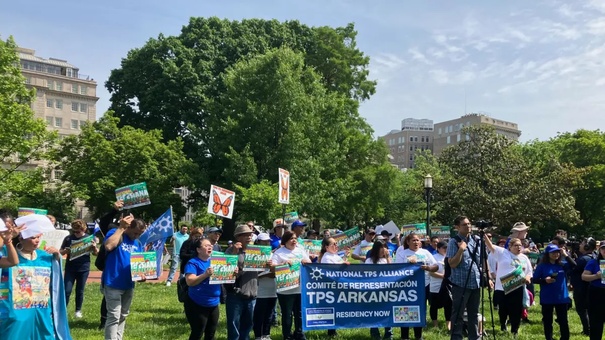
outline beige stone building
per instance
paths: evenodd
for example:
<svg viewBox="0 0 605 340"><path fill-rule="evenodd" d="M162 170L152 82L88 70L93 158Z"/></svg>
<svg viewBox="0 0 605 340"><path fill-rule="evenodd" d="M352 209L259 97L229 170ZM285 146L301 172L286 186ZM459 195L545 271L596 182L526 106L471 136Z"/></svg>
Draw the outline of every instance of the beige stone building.
<svg viewBox="0 0 605 340"><path fill-rule="evenodd" d="M36 117L43 119L47 122L47 129L57 131L60 138L71 135L80 133L82 126L88 122L94 122L96 118L96 104L99 99L96 94L97 88L97 82L89 76L80 74L78 67L70 64L65 60L53 58L45 59L35 55L35 50L24 48L17 48L23 75L28 87L36 89L36 97L32 105ZM76 206L80 218L85 218L88 212L84 206L84 202L78 201ZM22 169L34 168L40 166L44 166L44 162L34 162L22 165ZM54 181L58 176L57 170L52 170L50 174L50 180Z"/></svg>
<svg viewBox="0 0 605 340"><path fill-rule="evenodd" d="M470 113L459 118L435 124L434 129L433 153L436 155L440 154L442 150L449 146L454 145L467 138L469 138L461 133L461 129L466 126L487 125L492 125L495 129L496 133L503 135L511 139L516 140L520 137L521 133L516 123L506 121L488 116L484 114L474 113Z"/></svg>
<svg viewBox="0 0 605 340"><path fill-rule="evenodd" d="M380 138L384 140L390 151L390 162L399 169L403 170L414 167L415 154L416 150L432 150L433 146L433 136L434 130L433 121L428 119L420 119L409 118L402 120L401 130L393 130L386 135Z"/></svg>

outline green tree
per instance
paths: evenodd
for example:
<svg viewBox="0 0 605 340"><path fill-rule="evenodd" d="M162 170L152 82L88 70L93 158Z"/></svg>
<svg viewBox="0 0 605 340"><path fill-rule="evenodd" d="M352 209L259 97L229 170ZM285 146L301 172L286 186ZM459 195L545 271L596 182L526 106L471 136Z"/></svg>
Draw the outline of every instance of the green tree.
<svg viewBox="0 0 605 340"><path fill-rule="evenodd" d="M56 135L47 131L45 122L41 119L36 118L31 106L35 96L35 90L26 88L25 79L21 73L20 64L13 38L9 37L6 41L0 40L0 122L0 158L3 164L0 168L0 204L13 208L21 193L42 193L43 173L41 168L32 168L28 166L45 158L46 152L52 145Z"/></svg>
<svg viewBox="0 0 605 340"><path fill-rule="evenodd" d="M445 150L438 160L443 173L443 185L436 187L436 192L443 205L439 212L439 219L443 221L452 221L456 215L464 214L476 219L481 218L489 219L506 231L515 221L536 222L539 228L541 222L554 220L572 224L579 222L579 216L574 207L573 191L579 183L580 174L576 169L553 160L539 164L523 157L521 149L517 147L515 142L495 133L492 127L466 127L461 131L470 138Z"/></svg>
<svg viewBox="0 0 605 340"><path fill-rule="evenodd" d="M184 214L185 208L179 196L174 192L174 188L191 185L191 175L197 171L195 165L183 153L183 144L179 139L163 143L161 134L159 130L145 131L127 126L118 128L119 120L108 111L99 121L85 126L80 135L65 138L55 156L55 160L63 173L62 180L68 183L69 192L75 197L86 200L86 206L98 216L115 200L115 189L122 186L146 181L152 204L137 208L133 213L146 219L159 217L172 204L175 215L180 216Z"/></svg>

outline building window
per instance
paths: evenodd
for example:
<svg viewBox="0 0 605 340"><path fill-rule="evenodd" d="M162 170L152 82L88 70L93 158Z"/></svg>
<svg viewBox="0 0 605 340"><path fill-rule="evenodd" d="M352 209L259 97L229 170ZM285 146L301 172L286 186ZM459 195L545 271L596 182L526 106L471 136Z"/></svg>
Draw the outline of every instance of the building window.
<svg viewBox="0 0 605 340"><path fill-rule="evenodd" d="M47 99L47 101L45 102L47 102L46 106L49 108L52 108L53 106L53 100L51 99Z"/></svg>
<svg viewBox="0 0 605 340"><path fill-rule="evenodd" d="M74 129L78 129L78 127L79 121L77 120L72 119L71 122L71 128Z"/></svg>
<svg viewBox="0 0 605 340"><path fill-rule="evenodd" d="M60 91L62 91L62 82L57 81L55 85L55 90Z"/></svg>
<svg viewBox="0 0 605 340"><path fill-rule="evenodd" d="M88 123L86 122L88 121L82 120L80 122L80 129L84 128L82 127L84 126Z"/></svg>
<svg viewBox="0 0 605 340"><path fill-rule="evenodd" d="M76 102L72 102L71 106L71 110L75 112L78 112L79 105L80 104Z"/></svg>
<svg viewBox="0 0 605 340"><path fill-rule="evenodd" d="M31 85L32 78L30 77L26 77L25 82L25 84L29 85L30 83Z"/></svg>
<svg viewBox="0 0 605 340"><path fill-rule="evenodd" d="M460 142L461 138L461 135L459 134L457 134L457 142Z"/></svg>
<svg viewBox="0 0 605 340"><path fill-rule="evenodd" d="M69 77L74 77L74 73L72 69L70 68L66 68L66 76ZM76 93L78 92L73 92ZM76 86L77 88L77 85Z"/></svg>
<svg viewBox="0 0 605 340"><path fill-rule="evenodd" d="M47 83L47 85L48 89L53 90L54 88L54 84L52 80L48 80Z"/></svg>
<svg viewBox="0 0 605 340"><path fill-rule="evenodd" d="M450 137L452 136L447 136L447 138L446 143L449 144L451 143L451 138Z"/></svg>
<svg viewBox="0 0 605 340"><path fill-rule="evenodd" d="M56 117L55 120L55 127L61 128L62 126L62 118L58 117Z"/></svg>
<svg viewBox="0 0 605 340"><path fill-rule="evenodd" d="M442 128L439 128L438 130L438 134L441 135L442 133Z"/></svg>
<svg viewBox="0 0 605 340"><path fill-rule="evenodd" d="M63 105L61 104L63 104L61 99L57 99L55 105L56 108L58 109L62 109L63 107Z"/></svg>
<svg viewBox="0 0 605 340"><path fill-rule="evenodd" d="M413 147L414 146L410 145L410 151L413 151Z"/></svg>
<svg viewBox="0 0 605 340"><path fill-rule="evenodd" d="M80 86L80 94L85 95L87 94L87 87L85 86Z"/></svg>
<svg viewBox="0 0 605 340"><path fill-rule="evenodd" d="M47 116L46 119L47 125L52 126L53 124L53 117Z"/></svg>
<svg viewBox="0 0 605 340"><path fill-rule="evenodd" d="M72 93L77 94L79 93L78 86L77 84L72 84Z"/></svg>

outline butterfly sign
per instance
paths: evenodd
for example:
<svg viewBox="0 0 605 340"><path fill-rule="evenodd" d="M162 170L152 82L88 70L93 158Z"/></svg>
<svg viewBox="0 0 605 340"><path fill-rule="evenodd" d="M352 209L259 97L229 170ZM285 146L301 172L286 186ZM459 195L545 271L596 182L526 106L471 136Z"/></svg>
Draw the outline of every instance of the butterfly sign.
<svg viewBox="0 0 605 340"><path fill-rule="evenodd" d="M279 195L278 199L279 203L284 204L289 204L290 186L290 175L288 171L284 169L279 168L278 170L279 174Z"/></svg>
<svg viewBox="0 0 605 340"><path fill-rule="evenodd" d="M210 194L208 205L208 213L227 218L232 219L235 197L235 192L213 185L211 185Z"/></svg>

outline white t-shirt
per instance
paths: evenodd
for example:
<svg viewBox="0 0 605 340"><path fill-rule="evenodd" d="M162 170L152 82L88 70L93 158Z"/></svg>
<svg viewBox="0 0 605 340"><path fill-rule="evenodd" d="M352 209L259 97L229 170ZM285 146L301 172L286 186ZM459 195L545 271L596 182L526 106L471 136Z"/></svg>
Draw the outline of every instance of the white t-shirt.
<svg viewBox="0 0 605 340"><path fill-rule="evenodd" d="M388 263L387 259L383 257L384 258L379 258L378 262L375 264L388 264ZM365 262L365 264L374 264L371 258L367 258Z"/></svg>
<svg viewBox="0 0 605 340"><path fill-rule="evenodd" d="M491 274L494 273L495 275L497 268L497 263L495 255L493 253L489 253L487 259L488 264L490 272L490 279L492 276Z"/></svg>
<svg viewBox="0 0 605 340"><path fill-rule="evenodd" d="M287 263L288 261L295 262L301 262L304 260L310 262L310 260L308 256L302 247L295 247L293 251L284 246L276 250L273 254L271 260L276 265L281 265ZM288 295L293 294L300 294L301 292L300 287L301 286L284 291L280 292L280 294Z"/></svg>
<svg viewBox="0 0 605 340"><path fill-rule="evenodd" d="M362 256L365 257L368 251L371 250L372 246L373 246L373 242L368 242L364 239L356 246L353 252L354 255Z"/></svg>
<svg viewBox="0 0 605 340"><path fill-rule="evenodd" d="M442 283L443 279L434 277L429 274L430 290L431 293L438 293L440 290ZM445 257L438 253L434 255L433 256L438 265L438 271L435 273L444 274L444 261Z"/></svg>
<svg viewBox="0 0 605 340"><path fill-rule="evenodd" d="M322 257L321 259L321 263L328 264L340 264L344 263L344 261L338 254L326 252Z"/></svg>
<svg viewBox="0 0 605 340"><path fill-rule="evenodd" d="M415 252L410 249L405 249L401 245L396 252L396 258L395 263L409 263L411 259L415 259L417 263L423 263L430 266L436 264L436 261L432 254L425 249L420 248ZM427 270L425 272L425 286L428 286L430 283L430 277Z"/></svg>
<svg viewBox="0 0 605 340"><path fill-rule="evenodd" d="M494 250L493 254L496 261L496 279L495 290L503 290L502 284L500 278L505 275L510 273L517 268L518 264L522 266L525 276L532 276L533 274L531 263L527 256L523 254L515 255L508 250L498 246L494 246Z"/></svg>

